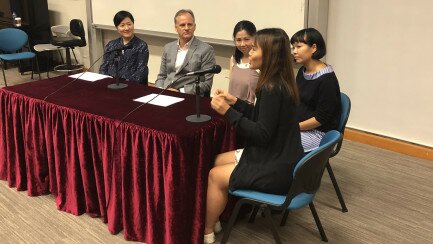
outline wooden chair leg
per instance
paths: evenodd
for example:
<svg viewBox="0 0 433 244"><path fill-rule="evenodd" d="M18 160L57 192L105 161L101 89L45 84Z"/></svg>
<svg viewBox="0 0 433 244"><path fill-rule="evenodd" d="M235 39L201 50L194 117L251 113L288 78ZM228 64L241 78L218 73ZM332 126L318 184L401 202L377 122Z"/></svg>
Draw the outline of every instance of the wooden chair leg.
<svg viewBox="0 0 433 244"><path fill-rule="evenodd" d="M326 166L327 170L332 182L334 188L338 198L341 206L342 208L342 212L348 212L348 210L346 206L342 195L340 189L338 185L332 169L330 165L329 160Z"/></svg>
<svg viewBox="0 0 433 244"><path fill-rule="evenodd" d="M312 201L309 205L311 211L317 226L320 234L321 236L322 241L327 242L328 242L328 240L323 228L323 227L320 220L314 205Z"/></svg>

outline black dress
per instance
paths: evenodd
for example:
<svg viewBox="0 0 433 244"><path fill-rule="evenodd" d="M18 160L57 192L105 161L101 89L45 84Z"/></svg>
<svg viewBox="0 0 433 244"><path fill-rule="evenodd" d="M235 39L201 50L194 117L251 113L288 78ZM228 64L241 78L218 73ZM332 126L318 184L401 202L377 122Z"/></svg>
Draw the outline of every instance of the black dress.
<svg viewBox="0 0 433 244"><path fill-rule="evenodd" d="M298 161L303 155L303 151L301 143L299 126L296 117L296 106L294 102L284 89L275 86L271 91L263 87L257 94L257 100L255 105L251 105L242 100L238 99L235 105L229 109L225 115L235 126L236 130L245 139L245 147L241 159L231 175L229 185L230 190L243 189L250 189L270 193L283 194L287 193L292 181L292 174L294 167Z"/></svg>

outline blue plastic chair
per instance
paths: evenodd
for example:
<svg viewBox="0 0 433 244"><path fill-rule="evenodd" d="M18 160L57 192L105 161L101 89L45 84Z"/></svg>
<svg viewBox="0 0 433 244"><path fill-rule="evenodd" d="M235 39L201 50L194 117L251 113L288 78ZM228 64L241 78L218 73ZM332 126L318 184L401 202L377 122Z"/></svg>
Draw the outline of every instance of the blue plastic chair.
<svg viewBox="0 0 433 244"><path fill-rule="evenodd" d="M271 217L271 210L281 211L298 209L309 205L311 211L323 241L328 241L313 203L315 194L319 188L322 176L332 151L336 145L341 139L341 133L335 130L326 133L322 139L319 147L305 155L296 165L293 174L293 179L292 184L287 195L281 195L271 194L250 190L238 190L228 192L232 195L240 198L235 207L231 216L223 237L221 243L226 243L229 237L232 228L242 205L246 204L250 204L255 207L251 216L254 218L259 207L261 209L269 223L276 243L282 243ZM285 214L281 222L281 226L286 223L287 214Z"/></svg>
<svg viewBox="0 0 433 244"><path fill-rule="evenodd" d="M28 35L23 31L19 29L11 28L0 29L0 51L4 52L4 54L0 54L0 60L2 63L2 69L4 80L5 86L7 86L7 83L4 69L5 67L5 62L14 61L26 60L27 59L32 59L32 68L34 65L34 60L36 61L37 71L39 75L39 79L41 79L39 68L36 56L33 52L22 52L21 50L24 46L28 44ZM32 69L32 80L33 78L33 67Z"/></svg>
<svg viewBox="0 0 433 244"><path fill-rule="evenodd" d="M343 135L344 135L344 131L347 123L351 108L351 103L350 99L346 94L342 93L341 94L341 115L338 126L337 130ZM342 212L347 212L348 210L346 206L342 195L338 185L332 169L328 159L328 162L326 166L333 185L342 208ZM342 136L336 147L332 152L330 156L330 158L336 156L339 152L342 145L343 140Z"/></svg>

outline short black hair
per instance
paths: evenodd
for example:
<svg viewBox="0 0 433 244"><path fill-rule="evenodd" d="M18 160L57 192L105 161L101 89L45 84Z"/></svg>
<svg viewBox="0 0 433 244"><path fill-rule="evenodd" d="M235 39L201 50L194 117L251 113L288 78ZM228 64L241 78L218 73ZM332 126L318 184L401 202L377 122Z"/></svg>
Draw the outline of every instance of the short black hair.
<svg viewBox="0 0 433 244"><path fill-rule="evenodd" d="M239 21L235 26L233 32L233 39L237 38L236 37L236 34L240 31L245 30L248 34L249 35L253 37L256 33L256 28L254 24L250 21L246 20L241 20L243 21ZM234 58L236 62L236 63L240 63L243 53L235 47L235 51Z"/></svg>
<svg viewBox="0 0 433 244"><path fill-rule="evenodd" d="M131 13L127 11L122 10L122 11L117 12L114 17L113 20L115 26L117 29L117 27L125 18L129 17L134 24L134 19Z"/></svg>
<svg viewBox="0 0 433 244"><path fill-rule="evenodd" d="M317 50L312 56L312 58L318 60L322 58L326 55L326 47L325 42L320 32L314 28L306 28L295 33L291 38L290 42L292 45L296 43L304 43L311 47L312 45L316 44Z"/></svg>

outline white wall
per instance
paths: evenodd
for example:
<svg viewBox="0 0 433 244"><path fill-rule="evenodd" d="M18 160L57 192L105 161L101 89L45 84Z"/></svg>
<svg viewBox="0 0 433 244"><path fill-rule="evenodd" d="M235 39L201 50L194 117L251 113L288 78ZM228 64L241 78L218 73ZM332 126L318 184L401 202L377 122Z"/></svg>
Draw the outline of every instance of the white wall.
<svg viewBox="0 0 433 244"><path fill-rule="evenodd" d="M48 0L48 5L50 21L51 25L69 25L70 19L81 19L84 25L86 32L86 36L88 35L87 28L86 0ZM75 48L75 53L79 62L84 64L86 68L89 67L89 48L87 45L86 47Z"/></svg>
<svg viewBox="0 0 433 244"><path fill-rule="evenodd" d="M273 0L271 5L266 1L254 1L254 7L247 9L245 7L252 4L251 0L239 0L233 1L229 4L225 1L181 0L183 1L127 0L92 0L92 13L93 23L97 25L108 26L113 26L112 19L116 12L123 9L131 12L135 19L135 28L147 31L149 32L144 34L162 35L173 34L174 28L173 17L178 10L184 8L191 8L194 12L197 25L196 35L206 42L216 43L232 45L232 34L233 26L239 21L243 19L247 19L255 23L258 29L279 26L289 33L293 33L304 26L306 10L306 0ZM312 0L312 2L326 0ZM269 17L269 13L272 13L272 18Z"/></svg>
<svg viewBox="0 0 433 244"><path fill-rule="evenodd" d="M404 0L330 0L329 8L327 45L328 49L327 62L334 66L339 79L342 91L347 93L352 101L352 109L348 125L350 127L415 143L433 147L433 80L431 63L433 38L432 17L433 1L427 0L408 1Z"/></svg>

